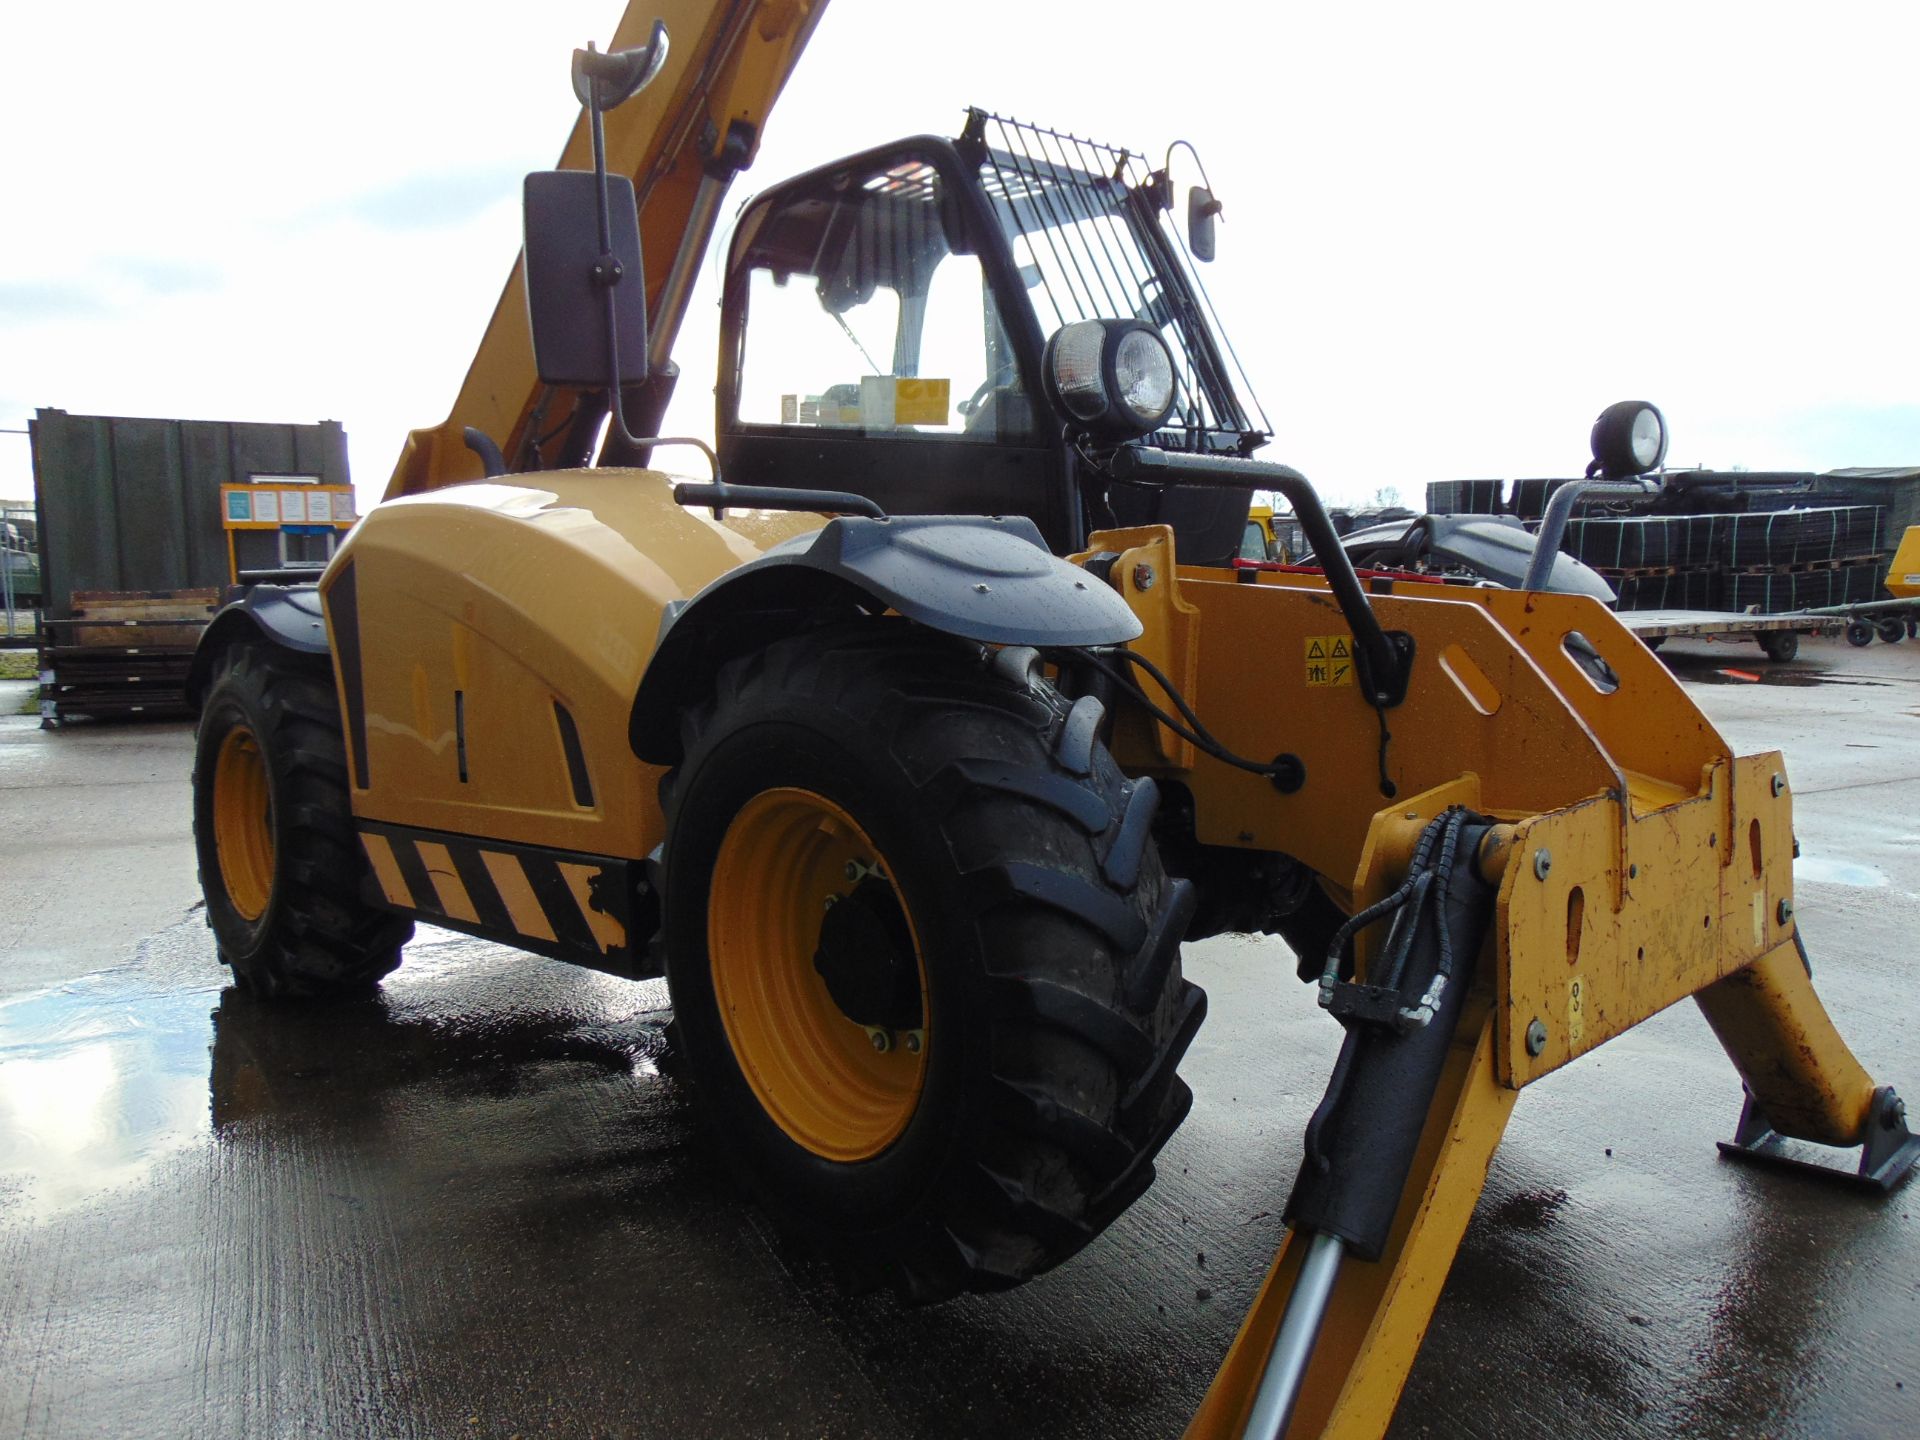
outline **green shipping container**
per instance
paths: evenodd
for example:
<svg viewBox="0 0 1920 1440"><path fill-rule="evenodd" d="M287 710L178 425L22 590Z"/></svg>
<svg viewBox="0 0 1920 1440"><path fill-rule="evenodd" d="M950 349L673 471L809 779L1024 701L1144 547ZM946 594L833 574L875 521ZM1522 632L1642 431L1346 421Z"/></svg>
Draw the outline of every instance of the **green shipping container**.
<svg viewBox="0 0 1920 1440"><path fill-rule="evenodd" d="M337 420L304 425L69 415L61 409L42 408L30 423L45 615L53 621L69 617L73 591L162 591L225 586L230 577L219 487L271 475L308 475L330 484L350 484L345 432Z"/></svg>

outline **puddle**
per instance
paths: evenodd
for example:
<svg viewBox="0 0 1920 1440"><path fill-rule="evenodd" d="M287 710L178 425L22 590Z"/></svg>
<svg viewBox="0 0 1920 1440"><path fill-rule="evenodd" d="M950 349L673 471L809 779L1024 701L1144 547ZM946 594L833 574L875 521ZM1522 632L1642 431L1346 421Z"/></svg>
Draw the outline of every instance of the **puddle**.
<svg viewBox="0 0 1920 1440"><path fill-rule="evenodd" d="M1803 854L1793 862L1795 882L1811 882L1863 888L1885 888L1889 883L1887 874L1868 865L1818 856Z"/></svg>
<svg viewBox="0 0 1920 1440"><path fill-rule="evenodd" d="M0 1192L15 1192L29 1215L43 1219L103 1191L140 1179L159 1161L203 1138L210 1130L207 1082L210 1015L219 997L216 985L159 992L122 968L0 1003Z"/></svg>
<svg viewBox="0 0 1920 1440"><path fill-rule="evenodd" d="M182 1151L242 1135L252 1144L282 1145L289 1127L354 1125L377 1112L385 1096L423 1086L441 1094L507 1094L563 1061L580 1081L621 1076L658 1083L667 1018L664 986L579 971L425 926L408 948L406 962L373 999L335 1004L267 1005L230 986L205 949L204 928L196 918L160 937L148 959L0 1002L0 1208L32 1221L47 1221L108 1193L146 1180L156 1167Z"/></svg>
<svg viewBox="0 0 1920 1440"><path fill-rule="evenodd" d="M1891 682L1872 678L1839 676L1827 671L1777 666L1763 660L1752 666L1672 666L1674 675L1683 682L1713 685L1760 685L1793 688L1820 688L1829 686L1887 688Z"/></svg>

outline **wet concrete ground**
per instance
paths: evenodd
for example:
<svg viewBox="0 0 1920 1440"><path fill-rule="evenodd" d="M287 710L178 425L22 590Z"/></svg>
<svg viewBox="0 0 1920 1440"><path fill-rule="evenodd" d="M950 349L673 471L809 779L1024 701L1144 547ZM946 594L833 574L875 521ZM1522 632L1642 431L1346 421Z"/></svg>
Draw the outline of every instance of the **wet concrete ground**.
<svg viewBox="0 0 1920 1440"><path fill-rule="evenodd" d="M1227 939L1189 947L1187 963L1213 1005L1184 1070L1198 1097L1149 1194L1078 1259L1016 1292L916 1312L836 1295L812 1266L781 1251L740 1196L661 1056L666 994L428 931L375 1002L287 1017L226 989L199 916L187 832L187 731L164 725L40 732L29 718L0 720L0 1431L8 1436L507 1435L1159 1436L1177 1433L1207 1384L1279 1238L1278 1213L1338 1040L1274 943ZM1738 1111L1739 1085L1694 1009L1684 1004L1526 1092L1504 1143L1394 1425L1395 1436L1916 1436L1920 1426L1920 1185L1881 1201L1716 1159ZM1798 905L1824 998L1870 1071L1920 1099L1912 938L1920 908L1920 647L1807 642L1793 667L1771 667L1747 647L1677 642L1663 652L1738 747L1787 750L1801 842Z"/></svg>

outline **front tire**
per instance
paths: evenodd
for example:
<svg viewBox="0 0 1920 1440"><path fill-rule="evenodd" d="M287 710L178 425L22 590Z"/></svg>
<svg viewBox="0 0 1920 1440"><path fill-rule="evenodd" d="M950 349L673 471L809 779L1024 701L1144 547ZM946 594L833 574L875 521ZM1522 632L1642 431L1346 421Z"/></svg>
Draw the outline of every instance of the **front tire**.
<svg viewBox="0 0 1920 1440"><path fill-rule="evenodd" d="M340 720L329 667L264 642L240 642L227 649L202 711L196 738L194 832L201 883L220 958L242 986L268 998L310 998L364 994L400 964L400 948L412 934L412 922L366 902L362 886L371 876L353 827Z"/></svg>
<svg viewBox="0 0 1920 1440"><path fill-rule="evenodd" d="M854 1288L885 1281L914 1303L1017 1284L1071 1256L1148 1188L1157 1154L1192 1103L1174 1069L1204 1014L1204 994L1182 978L1177 947L1193 910L1192 887L1165 874L1149 834L1158 794L1152 780L1128 781L1098 742L1099 702L1068 702L1028 665L1032 651L992 655L894 620L845 625L782 641L721 670L713 699L685 720L685 759L662 785L669 829L664 883L667 968L686 1066L731 1161L783 1229L826 1256Z"/></svg>

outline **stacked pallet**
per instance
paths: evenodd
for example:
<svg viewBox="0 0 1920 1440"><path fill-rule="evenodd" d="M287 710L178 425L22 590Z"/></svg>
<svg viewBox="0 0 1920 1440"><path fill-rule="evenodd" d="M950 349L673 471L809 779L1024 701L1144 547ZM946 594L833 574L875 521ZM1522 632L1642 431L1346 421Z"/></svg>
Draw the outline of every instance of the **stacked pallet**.
<svg viewBox="0 0 1920 1440"><path fill-rule="evenodd" d="M1875 599L1884 562L1884 514L1878 507L1858 506L1702 515L1596 517L1570 521L1562 548L1602 573L1620 594L1620 610L1695 609L1772 613L1857 603Z"/></svg>
<svg viewBox="0 0 1920 1440"><path fill-rule="evenodd" d="M51 728L79 715L101 718L187 714L186 675L196 643L219 604L219 591L212 589L145 592L73 591L70 617L45 622L46 639L41 654L41 716L43 726Z"/></svg>

